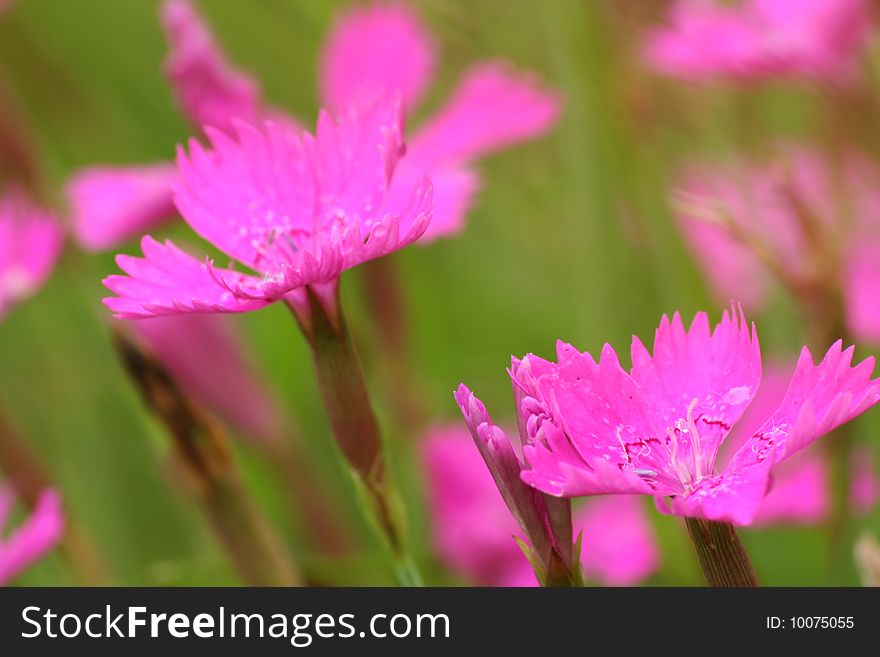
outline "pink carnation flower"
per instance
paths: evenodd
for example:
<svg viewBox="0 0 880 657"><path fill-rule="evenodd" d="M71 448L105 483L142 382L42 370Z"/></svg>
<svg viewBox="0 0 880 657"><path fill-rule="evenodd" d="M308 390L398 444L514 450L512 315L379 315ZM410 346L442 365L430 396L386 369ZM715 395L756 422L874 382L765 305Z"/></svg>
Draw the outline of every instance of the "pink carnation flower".
<svg viewBox="0 0 880 657"><path fill-rule="evenodd" d="M36 205L19 188L10 188L0 198L0 319L18 302L34 293L50 275L61 251L63 236L58 223L54 217Z"/></svg>
<svg viewBox="0 0 880 657"><path fill-rule="evenodd" d="M281 425L278 409L274 406L272 393L266 389L255 370L249 354L243 348L235 327L227 317L202 314L158 317L131 323L132 330L142 339L182 387L208 409L220 416L248 437L269 440L277 436Z"/></svg>
<svg viewBox="0 0 880 657"><path fill-rule="evenodd" d="M426 472L435 546L440 557L447 566L472 581L487 586L534 586L538 584L533 569L512 537L521 535L522 531L507 508L485 464L467 431L451 426L439 426L430 430L423 445L422 456ZM630 496L611 496L589 501L573 516L574 534L583 533L582 564L586 576L605 585L618 586L637 584L657 569L659 556L650 524L638 499Z"/></svg>
<svg viewBox="0 0 880 657"><path fill-rule="evenodd" d="M514 361L511 369L528 468L522 472L522 480L546 494L565 497L614 493L640 493L654 496L659 509L666 513L746 525L755 521L766 498L775 466L880 401L880 382L871 379L874 363L872 357L852 368L853 347L842 351L840 340L831 347L820 364L815 365L808 349L803 349L783 402L725 463L717 463L721 445L757 393L761 376L760 351L754 326L751 331L741 314L725 312L720 324L712 331L706 313L698 313L688 331L677 314L662 320L655 337L653 356L635 336L632 345L632 371L623 370L614 349L605 344L599 361L560 341L557 346L558 363L530 355ZM464 412L471 425L476 421L472 414ZM470 393L463 385L458 399ZM486 432L486 428L472 425L472 430Z"/></svg>
<svg viewBox="0 0 880 657"><path fill-rule="evenodd" d="M426 172L430 175L434 188L435 207L433 219L422 241L458 233L480 185L479 173L472 167L476 159L505 147L545 134L556 122L560 109L559 93L543 88L535 76L518 72L503 62L477 62L465 74L445 105L407 140L408 152L398 168L392 188L392 195L404 194L414 179ZM431 81L437 56L434 44L416 13L404 4L376 2L367 6L354 8L339 17L323 48L319 72L319 84L323 102L336 110L363 93L383 89L401 93L409 110L415 107Z"/></svg>
<svg viewBox="0 0 880 657"><path fill-rule="evenodd" d="M43 556L57 545L63 535L65 522L59 495L53 490L47 490L42 493L34 510L26 521L15 531L4 537L2 531L9 517L14 501L14 496L9 489L0 487L0 586L5 585L17 575Z"/></svg>
<svg viewBox="0 0 880 657"><path fill-rule="evenodd" d="M771 273L753 245L747 245L742 236L747 236L779 264L779 274L799 289L807 290L831 277L842 291L847 322L852 333L861 339L880 341L880 307L875 301L880 291L880 191L880 171L867 160L853 155L844 159L839 177L815 152L784 147L782 162L756 168L739 166L723 169L695 168L676 192L677 213L682 233L719 299L739 299L752 310L763 306ZM838 250L833 253L815 254L815 248ZM827 264L840 263L839 269L827 269Z"/></svg>
<svg viewBox="0 0 880 657"><path fill-rule="evenodd" d="M399 163L390 193L397 205L408 203L407 193L428 172L434 185L435 214L424 240L459 232L481 182L473 164L478 157L548 132L559 116L559 95L543 88L533 75L519 73L503 62L481 62L467 72L444 108L408 141L408 155ZM323 49L319 77L322 101L336 114L348 105L379 93L401 93L408 110L416 105L431 79L436 59L435 47L416 13L405 5L378 3L353 9L339 18ZM210 126L232 134L235 119L254 124L265 118L294 129L299 123L287 114L267 106L253 77L230 66L209 30L188 0L166 0L161 15L172 48L165 68L181 108L196 127ZM172 216L172 168L162 186L155 174L163 172L162 166L84 169L69 186L76 238L88 249L104 249L148 231ZM103 200L96 193L101 191L113 202Z"/></svg>
<svg viewBox="0 0 880 657"><path fill-rule="evenodd" d="M866 43L871 26L866 0L743 0L734 6L726 6L715 0L677 0L670 11L668 25L650 34L645 47L645 57L650 65L663 74L691 80L726 79L747 81L780 78L809 78L838 83L850 83L855 76L859 55Z"/></svg>
<svg viewBox="0 0 880 657"><path fill-rule="evenodd" d="M299 134L269 122L261 129L239 122L236 138L210 129L211 151L192 140L188 154L181 148L178 159L180 174L175 200L183 217L197 233L228 255L253 269L257 275L216 268L211 261L201 262L181 251L169 241L161 244L146 236L142 243L144 259L120 255L116 261L129 276L109 276L104 284L119 296L104 300L118 317L135 318L191 312L242 312L261 308L307 285L334 284L342 271L406 246L422 235L431 217L431 184L425 177L412 187L407 202L394 206L386 194L392 173L403 152L401 102L383 98L351 108L336 121L322 111L315 135Z"/></svg>

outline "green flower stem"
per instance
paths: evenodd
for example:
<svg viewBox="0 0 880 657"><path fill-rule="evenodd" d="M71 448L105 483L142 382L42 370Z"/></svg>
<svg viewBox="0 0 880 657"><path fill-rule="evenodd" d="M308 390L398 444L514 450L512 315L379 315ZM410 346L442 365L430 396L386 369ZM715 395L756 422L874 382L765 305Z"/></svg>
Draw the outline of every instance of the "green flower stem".
<svg viewBox="0 0 880 657"><path fill-rule="evenodd" d="M243 580L252 586L280 586L289 587L302 585L301 577L274 529L256 505L234 470L225 476L215 478L202 490L201 499L207 516L215 532Z"/></svg>
<svg viewBox="0 0 880 657"><path fill-rule="evenodd" d="M550 562L547 569L545 578L541 582L542 586L558 588L580 587L584 587L583 574L579 563L571 564L571 559L566 560L561 558L555 552L551 554Z"/></svg>
<svg viewBox="0 0 880 657"><path fill-rule="evenodd" d="M366 519L390 553L396 575L403 585L418 585L421 580L405 548L405 516L402 503L390 479L385 459L379 426L371 405L360 359L345 322L338 299L338 287L334 287L328 296L306 287L304 303L290 305L311 347L315 372L337 445L349 467L360 508Z"/></svg>
<svg viewBox="0 0 880 657"><path fill-rule="evenodd" d="M281 487L289 499L289 505L299 522L312 550L319 554L337 556L353 552L358 542L340 516L338 508L334 507L332 494L313 467L309 456L303 448L300 431L290 428L287 433L260 437L251 443L261 454L268 467L274 470Z"/></svg>
<svg viewBox="0 0 880 657"><path fill-rule="evenodd" d="M424 582L418 569L410 557L404 555L400 555L394 559L394 568L397 579L403 586L412 587L420 587L424 586Z"/></svg>
<svg viewBox="0 0 880 657"><path fill-rule="evenodd" d="M243 581L252 586L300 586L302 582L299 572L273 527L253 500L240 476L232 455L228 436L220 425L181 391L165 369L123 330L117 328L114 332L114 341L123 363L150 409L164 425L175 446L175 463L186 476L220 544L224 548Z"/></svg>
<svg viewBox="0 0 880 657"><path fill-rule="evenodd" d="M729 523L686 517L686 522L689 535L695 547L707 583L713 587L755 587L759 586L753 566L733 526Z"/></svg>

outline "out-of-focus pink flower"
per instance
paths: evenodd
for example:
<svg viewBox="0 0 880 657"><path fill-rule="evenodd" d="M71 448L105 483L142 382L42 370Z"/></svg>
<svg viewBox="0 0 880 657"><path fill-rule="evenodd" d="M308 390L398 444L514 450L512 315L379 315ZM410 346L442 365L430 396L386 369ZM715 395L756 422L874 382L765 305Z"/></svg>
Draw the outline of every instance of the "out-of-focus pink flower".
<svg viewBox="0 0 880 657"><path fill-rule="evenodd" d="M707 167L694 167L676 193L682 232L721 299L735 298L755 308L763 301L769 275L754 250L744 245L740 235L754 236L763 244L768 246L785 271L800 279L810 274L809 247L799 212L808 207L819 229L833 229L834 197L831 181L818 154L805 150L784 148L780 159L765 167L732 166L713 170Z"/></svg>
<svg viewBox="0 0 880 657"><path fill-rule="evenodd" d="M523 581L536 586L537 581L528 562L511 537L523 533L506 507L483 460L468 433L444 427L438 427L429 432L423 446L424 467L427 475L428 497L431 512L433 541L439 556L448 566L482 585L519 585Z"/></svg>
<svg viewBox="0 0 880 657"><path fill-rule="evenodd" d="M682 234L719 300L737 299L749 309L758 308L764 302L769 274L764 269L756 254L730 233L723 221L736 222L737 229L759 232L763 235L780 228L789 228L780 238L774 237L774 245L785 245L796 239L797 233L791 234L791 223L783 221L779 227L779 201L771 182L762 177L755 177L756 188L750 186L744 190L738 183L742 178L732 171L707 172L701 168L694 167L695 173L689 173L676 191L676 210Z"/></svg>
<svg viewBox="0 0 880 657"><path fill-rule="evenodd" d="M12 4L12 0L0 0L0 13L2 13L8 9L11 5Z"/></svg>
<svg viewBox="0 0 880 657"><path fill-rule="evenodd" d="M434 184L436 205L433 219L422 241L456 233L463 227L464 216L480 186L479 174L472 168L476 159L495 151L546 133L557 120L561 104L559 94L543 87L534 75L519 73L503 62L479 62L468 70L445 105L407 140L408 153L399 166L393 182L392 195L405 194L413 178L428 172ZM402 93L409 110L417 104L431 79L437 57L433 43L417 14L403 4L377 2L365 7L355 8L339 17L323 48L319 73L322 100L331 108L337 109L363 94L385 89Z"/></svg>
<svg viewBox="0 0 880 657"><path fill-rule="evenodd" d="M216 43L212 34L188 0L165 0L161 12L162 22L171 47L171 51L166 62L166 70L182 110L197 127L211 126L229 132L233 132L232 120L237 119L254 124L260 118L261 92L257 83L251 76L232 67Z"/></svg>
<svg viewBox="0 0 880 657"><path fill-rule="evenodd" d="M334 27L326 39L322 49L319 85L322 100L333 108L343 107L352 100L352 95L365 90L371 94L378 89L392 89L400 93L409 107L415 106L421 99L433 75L437 58L433 41L415 10L405 4L387 4L375 3L371 5L354 6L336 20Z"/></svg>
<svg viewBox="0 0 880 657"><path fill-rule="evenodd" d="M688 331L677 314L670 320L664 316L655 336L653 356L635 336L632 340L632 372L624 371L613 348L605 344L599 361L562 342L557 345L558 363L529 355L514 363L511 370L519 400L520 424L527 429L524 455L530 468L522 472L523 481L548 494L567 497L615 493L640 493L654 496L661 512L748 525L755 521L767 496L773 467L880 401L880 382L871 379L874 363L871 357L852 368L853 347L843 351L838 340L818 366L804 347L783 401L721 469L716 467L720 446L756 394L762 374L757 334L741 314L725 312L720 324L712 331L706 313L698 313Z"/></svg>
<svg viewBox="0 0 880 657"><path fill-rule="evenodd" d="M853 450L851 465L852 478L851 495L851 502L854 509L861 513L868 513L875 507L880 499L880 480L877 476L873 452L868 447L861 447Z"/></svg>
<svg viewBox="0 0 880 657"><path fill-rule="evenodd" d="M130 276L109 276L104 284L119 296L104 300L119 318L135 318L191 312L242 312L259 308L307 285L335 283L342 271L406 246L421 237L431 217L431 182L425 177L413 186L404 205L390 204L387 193L390 178L403 151L401 101L384 97L350 107L336 122L326 111L321 113L315 135L300 135L270 122L262 130L239 122L236 139L214 129L208 132L214 148L207 150L192 140L188 154L181 149L179 156L180 177L174 199L183 217L198 234L235 259L253 269L259 276L214 267L212 263L196 260L168 242L163 245L144 237L144 259L119 255L116 262Z"/></svg>
<svg viewBox="0 0 880 657"><path fill-rule="evenodd" d="M14 496L10 490L0 486L0 586L5 584L56 546L63 535L65 522L59 495L53 490L47 490L42 493L34 510L24 524L4 538L2 532L13 506Z"/></svg>
<svg viewBox="0 0 880 657"><path fill-rule="evenodd" d="M45 281L53 269L61 250L63 237L59 224L54 217L31 201L21 189L9 188L0 199L0 320L18 302L34 293Z"/></svg>
<svg viewBox="0 0 880 657"><path fill-rule="evenodd" d="M184 315L158 317L131 323L133 330L142 338L179 384L209 409L240 430L245 436L257 439L271 439L279 434L280 420L271 392L267 390L255 372L250 356L244 350L234 325L225 317L210 315Z"/></svg>
<svg viewBox="0 0 880 657"><path fill-rule="evenodd" d="M121 167L90 167L82 169L73 176L66 187L71 207L73 232L79 244L87 249L96 251L111 248L135 235L140 235L174 216L175 212L171 187L177 175L177 167L171 163L160 163L152 165Z"/></svg>
<svg viewBox="0 0 880 657"><path fill-rule="evenodd" d="M459 427L439 426L430 430L423 445L422 455L428 481L428 492L433 524L433 540L439 555L445 564L471 581L488 586L537 586L534 570L511 537L523 534L504 502L470 435ZM633 496L611 496L590 501L573 517L574 533L583 532L582 565L585 573L590 579L614 586L636 584L657 569L659 557L652 530L639 499Z"/></svg>
<svg viewBox="0 0 880 657"><path fill-rule="evenodd" d="M842 291L849 330L860 339L880 341L880 306L875 301L880 291L880 173L868 160L851 154L835 165L823 161L819 154L808 150L784 147L779 161L763 167L737 165L727 168L694 167L676 193L677 216L683 234L719 299L738 299L753 310L762 306L771 274L758 249L777 262L783 275L804 289L835 276ZM840 261L839 270L829 270L827 265Z"/></svg>
<svg viewBox="0 0 880 657"><path fill-rule="evenodd" d="M586 577L609 586L627 586L637 584L656 571L659 566L660 556L651 525L639 496L613 495L596 498L585 502L582 508L575 512L574 521L575 533L583 532L583 545L582 564Z"/></svg>
<svg viewBox="0 0 880 657"><path fill-rule="evenodd" d="M845 256L842 277L847 323L852 333L857 336L875 343L880 343L880 303L876 300L880 299L880 203L874 212L864 217L865 223L874 223L873 227L865 226L866 230L858 230L850 241ZM880 190L874 189L877 194L877 201L880 201Z"/></svg>
<svg viewBox="0 0 880 657"><path fill-rule="evenodd" d="M779 476L774 477L772 486L754 522L754 526L768 526L782 523L809 524L819 523L827 516L830 506L828 487L827 467L824 455L811 450L797 455L792 463L785 463L788 467L780 470Z"/></svg>
<svg viewBox="0 0 880 657"><path fill-rule="evenodd" d="M865 0L743 0L736 6L721 5L717 0L676 0L670 11L668 25L651 33L646 43L645 56L650 65L663 74L691 80L726 79L741 81L793 78L805 78L837 83L850 83L855 77L860 52L865 46L870 29L869 11Z"/></svg>

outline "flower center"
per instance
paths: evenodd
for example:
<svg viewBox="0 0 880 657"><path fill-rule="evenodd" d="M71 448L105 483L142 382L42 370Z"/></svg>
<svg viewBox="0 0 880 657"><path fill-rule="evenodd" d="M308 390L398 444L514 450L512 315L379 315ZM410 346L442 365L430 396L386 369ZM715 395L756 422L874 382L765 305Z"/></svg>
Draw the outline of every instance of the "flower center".
<svg viewBox="0 0 880 657"><path fill-rule="evenodd" d="M710 474L714 466L713 458L705 461L699 434L694 417L694 409L700 400L693 398L688 406L686 418L677 420L674 427L668 427L666 431L669 441L668 446L672 468L687 492L691 492L704 477Z"/></svg>
<svg viewBox="0 0 880 657"><path fill-rule="evenodd" d="M292 261L300 250L298 242L307 240L309 235L307 231L288 229L283 230L272 227L263 237L252 240L251 245L256 254L256 264L262 269L264 274L276 272L283 269L285 265Z"/></svg>

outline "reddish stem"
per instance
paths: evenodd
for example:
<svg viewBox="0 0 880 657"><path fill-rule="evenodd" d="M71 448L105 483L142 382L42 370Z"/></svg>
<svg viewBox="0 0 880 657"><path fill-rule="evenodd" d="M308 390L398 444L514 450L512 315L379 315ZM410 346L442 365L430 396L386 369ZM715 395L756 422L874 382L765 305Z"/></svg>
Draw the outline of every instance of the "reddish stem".
<svg viewBox="0 0 880 657"><path fill-rule="evenodd" d="M689 535L695 547L707 583L713 587L755 587L759 585L753 566L733 526L729 523L685 517Z"/></svg>

